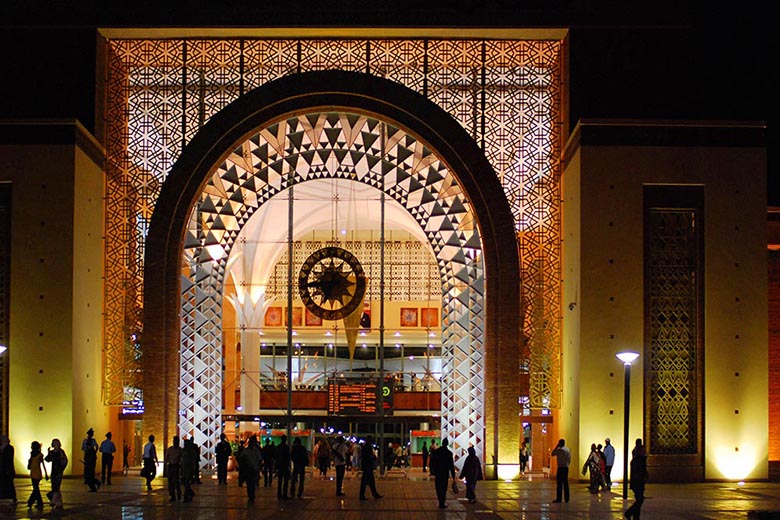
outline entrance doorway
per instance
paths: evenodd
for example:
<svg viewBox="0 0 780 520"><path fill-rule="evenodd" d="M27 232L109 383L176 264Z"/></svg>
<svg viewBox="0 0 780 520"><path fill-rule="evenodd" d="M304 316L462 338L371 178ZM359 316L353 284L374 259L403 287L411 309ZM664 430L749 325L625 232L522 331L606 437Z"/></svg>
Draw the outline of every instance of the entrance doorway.
<svg viewBox="0 0 780 520"><path fill-rule="evenodd" d="M307 112L275 123L244 140L215 170L191 212L182 260L183 265L179 432L191 436L210 453L214 418L223 413L214 375L220 372L225 351L234 349L222 326L225 289L235 318L237 346L240 342L240 407L250 413L261 413L260 395L292 387L285 400L287 421L292 423L302 403L292 404L292 391L327 391L347 379L362 382L374 376L391 388L418 385L444 393L444 430L455 446L482 445L482 380L484 284L480 237L470 203L447 166L424 143L396 125L356 112Z"/></svg>

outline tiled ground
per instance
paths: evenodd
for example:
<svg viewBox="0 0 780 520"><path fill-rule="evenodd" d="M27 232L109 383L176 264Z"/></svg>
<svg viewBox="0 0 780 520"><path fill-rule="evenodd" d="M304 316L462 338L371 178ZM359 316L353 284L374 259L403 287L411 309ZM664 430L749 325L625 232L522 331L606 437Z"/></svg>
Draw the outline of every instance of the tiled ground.
<svg viewBox="0 0 780 520"><path fill-rule="evenodd" d="M207 479L196 488L197 495L192 503L169 503L164 478L155 479L152 492L146 492L141 478L116 476L112 486L105 486L97 493L88 493L80 480L70 479L63 483L64 512L54 516L47 504L42 512L27 509L26 504L31 488L28 479L17 479L16 486L19 502L0 501L0 518L52 518L56 517L129 520L138 519L227 520L248 518L283 520L355 520L546 519L620 519L624 510L634 500L622 501L622 487L614 488L615 493L589 494L584 483L571 482L572 497L570 503L554 504L554 481L540 480L513 482L480 482L477 488L478 503L472 505L465 502L464 492L449 495L448 510L438 510L432 482L425 479L421 473L412 473L408 478L379 479L377 485L384 498L362 502L357 499L359 480L349 479L345 482L346 498L335 497L335 481L308 478L303 499L277 502L275 488L259 488L255 504L247 504L245 489L239 488L233 473L228 486L217 486L215 480ZM748 483L744 486L728 483L678 485L649 483L642 518L672 520L711 520L747 519L749 511L764 510L780 511L780 483ZM49 491L48 483L43 481L43 492Z"/></svg>

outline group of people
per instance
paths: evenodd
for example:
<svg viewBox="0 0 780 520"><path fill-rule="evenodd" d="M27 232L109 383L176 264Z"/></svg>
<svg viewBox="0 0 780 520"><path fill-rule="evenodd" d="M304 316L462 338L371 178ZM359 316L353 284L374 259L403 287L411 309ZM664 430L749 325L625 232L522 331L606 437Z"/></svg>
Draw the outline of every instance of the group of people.
<svg viewBox="0 0 780 520"><path fill-rule="evenodd" d="M309 463L309 454L298 436L289 447L286 434L282 436L279 444L275 445L268 439L261 445L256 436L251 435L238 446L236 460L238 466L239 486L246 485L248 502L254 503L261 473L265 487L270 487L275 477L277 481L277 500L299 499L303 495L305 482L305 470ZM345 497L343 486L345 473L348 468L361 470L359 500L367 500L368 491L375 500L383 498L376 488L375 473L378 463L378 453L372 436L367 437L364 443L346 441L343 436L338 436L332 445L325 439L319 439L312 448L311 460L321 477L325 479L332 460L336 473L336 497ZM430 473L434 478L439 507L446 508L446 499L451 477L453 492L457 488L454 458L448 447L448 442L445 438L438 449L433 442L430 450L423 446L424 463L428 469L428 456L430 456ZM476 482L483 479L481 464L474 448L470 447L458 479L465 480L467 500L471 503L476 502ZM218 484L226 483L227 466L230 455L230 445L223 434L216 448Z"/></svg>
<svg viewBox="0 0 780 520"><path fill-rule="evenodd" d="M195 495L193 485L199 482L200 451L192 438L185 439L182 447L179 436L174 436L171 445L165 451L165 471L168 482L169 501L174 502L178 501L191 502ZM154 446L154 437L150 435L149 442L151 444L149 456L156 463L156 450L151 450ZM151 481L147 474L147 489L149 489Z"/></svg>
<svg viewBox="0 0 780 520"><path fill-rule="evenodd" d="M384 458L385 471L392 469L394 467L401 468L409 466L409 446L404 446L399 443L395 444L395 445L390 441L385 449Z"/></svg>
<svg viewBox="0 0 780 520"><path fill-rule="evenodd" d="M44 478L51 481L51 490L46 494L54 510L63 509L61 487L63 473L69 461L59 439L54 438L44 457L41 442L32 441L30 455L27 465L32 483L32 492L27 501L28 508L43 509L43 500L40 490L40 483ZM89 492L97 492L102 484L111 485L111 477L114 455L116 451L111 432L106 433L105 439L99 446L94 438L94 430L90 428L82 442L84 470L84 482L89 488ZM0 499L11 499L15 502L17 498L13 480L16 474L14 464L14 449L7 436L3 435L0 439ZM98 454L101 453L101 479L97 480L96 473ZM52 467L50 475L44 462L49 462ZM126 450L125 455L130 451Z"/></svg>
<svg viewBox="0 0 780 520"><path fill-rule="evenodd" d="M610 438L605 438L605 446L595 443L591 445L591 450L583 466L582 471L583 475L589 474L589 491L594 494L600 491L607 491L611 489L611 471L614 464L615 454Z"/></svg>
<svg viewBox="0 0 780 520"><path fill-rule="evenodd" d="M236 459L239 475L239 485L246 485L248 501L253 503L262 473L264 485L269 488L277 477L277 499L283 500L301 497L304 491L305 470L309 463L309 454L298 436L290 448L287 443L287 435L283 435L278 445L272 444L268 438L262 447L256 436L249 436L245 443L238 446ZM336 472L336 496L344 498L343 482L347 467L361 468L359 500L367 500L367 490L376 499L382 498L377 489L374 472L377 468L378 456L373 437L367 437L364 443L350 443L341 436L331 445L321 438L313 450L313 459L324 478L332 458ZM195 495L193 484L199 483L200 449L190 437L182 440L176 435L165 452L165 473L170 501L191 502ZM47 494L53 509L62 509L61 483L64 471L69 461L59 439L54 438L44 457L41 444L33 440L27 467L29 471L33 489L27 503L29 507L44 508L39 482L44 478L51 481L51 490ZM98 444L94 437L94 430L90 428L82 442L84 481L90 492L97 492L102 484L110 485L115 448L111 432L106 433L105 440ZM456 474L453 455L448 446L448 440L444 439L438 449L433 441L430 450L424 445L424 464L434 478L439 507L446 508L446 497L452 478L452 491L457 492ZM16 499L14 484L14 449L7 436L0 436L0 498ZM471 504L476 501L476 483L483 478L481 464L473 447L468 447L468 453L458 478L465 481L467 499ZM157 473L158 459L154 435L150 435L143 449L143 463L141 473L148 491ZM218 485L227 485L228 460L234 454L233 447L223 433L215 449ZM101 454L101 479L96 474L98 454ZM125 445L123 471L127 465L128 450ZM44 462L50 463L50 475Z"/></svg>
<svg viewBox="0 0 780 520"><path fill-rule="evenodd" d="M259 485L261 473L263 478L264 487L271 487L274 479L277 478L277 499L285 500L303 496L305 482L305 470L309 463L309 454L299 437L295 438L291 447L287 444L287 435L282 435L279 445L273 444L268 438L262 447L256 436L251 436L237 448L236 460L238 467L239 486L246 485L248 500L251 504L255 499L255 490ZM342 436L338 436L332 446L324 439L318 440L312 451L312 459L322 478L326 477L332 458L336 473L336 496L343 497L343 483L347 467L353 467L354 455L360 456L361 451L358 443L349 444ZM218 476L226 475L229 456L220 458L220 452L227 454L227 448L219 446L226 442L223 434L221 442L217 446L217 462ZM365 487L369 487L375 498L381 498L372 480L373 472L364 472L364 481L361 486L361 497L365 496ZM361 460L360 465L365 467L366 462ZM367 454L373 450L365 450Z"/></svg>
<svg viewBox="0 0 780 520"><path fill-rule="evenodd" d="M46 455L42 454L42 445L37 441L32 441L30 455L27 465L30 475L32 486L32 492L27 502L28 508L43 509L44 505L40 489L40 483L44 478L51 481L51 489L47 495L53 510L62 510L61 484L64 471L69 461L59 439L55 438L51 442ZM16 475L14 464L15 449L6 435L0 435L0 499L10 499L16 502L17 498L14 481ZM49 462L51 466L51 475L47 470L45 462Z"/></svg>
<svg viewBox="0 0 780 520"><path fill-rule="evenodd" d="M614 463L615 455L614 449L609 438L606 438L603 450L601 445L593 445L583 468L583 475L590 471L589 491L596 493L601 489L611 489L611 470ZM635 502L625 511L624 516L629 519L639 519L644 498L645 484L648 478L647 465L647 455L642 439L638 438L632 452L630 467L629 486L635 497ZM569 503L570 495L568 479L569 468L571 461L571 453L569 448L565 446L565 440L561 438L550 454L556 458L557 463L555 504L564 500Z"/></svg>
<svg viewBox="0 0 780 520"><path fill-rule="evenodd" d="M112 432L105 433L105 439L98 445L94 437L94 431L91 427L87 432L87 436L82 442L81 449L83 453L84 471L85 484L89 487L89 492L97 492L101 485L106 484L111 486L111 476L113 468L114 453L117 451L115 445L112 440ZM96 476L96 469L98 457L98 452L101 457L101 478L99 481Z"/></svg>

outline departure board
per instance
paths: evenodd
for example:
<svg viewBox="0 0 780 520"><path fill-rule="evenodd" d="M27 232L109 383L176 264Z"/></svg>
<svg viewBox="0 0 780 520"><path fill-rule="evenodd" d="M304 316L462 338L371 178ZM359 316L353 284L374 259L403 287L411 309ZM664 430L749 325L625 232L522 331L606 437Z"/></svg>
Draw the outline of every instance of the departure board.
<svg viewBox="0 0 780 520"><path fill-rule="evenodd" d="M350 383L331 382L328 386L328 413L335 415L377 415L378 411L377 404L377 386L376 382L367 381L365 382L348 382Z"/></svg>

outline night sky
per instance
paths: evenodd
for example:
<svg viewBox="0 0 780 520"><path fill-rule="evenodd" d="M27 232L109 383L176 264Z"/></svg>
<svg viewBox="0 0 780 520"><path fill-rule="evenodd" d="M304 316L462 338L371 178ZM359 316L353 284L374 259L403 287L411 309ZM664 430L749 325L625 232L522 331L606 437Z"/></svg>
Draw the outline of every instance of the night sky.
<svg viewBox="0 0 780 520"><path fill-rule="evenodd" d="M723 10L715 3L699 6L667 0L638 4L614 0L594 2L551 0L514 0L386 1L381 3L352 0L313 1L307 0L281 3L213 1L194 9L182 3L146 0L118 5L111 2L58 2L31 0L24 2L3 2L0 6L0 49L5 79L1 83L0 118L29 117L77 117L89 130L94 130L95 28L115 26L382 26L570 27L570 126L582 118L628 118L761 121L767 123L769 205L780 205L780 184L778 168L780 109L780 40L777 29L770 26L769 2L744 2Z"/></svg>

